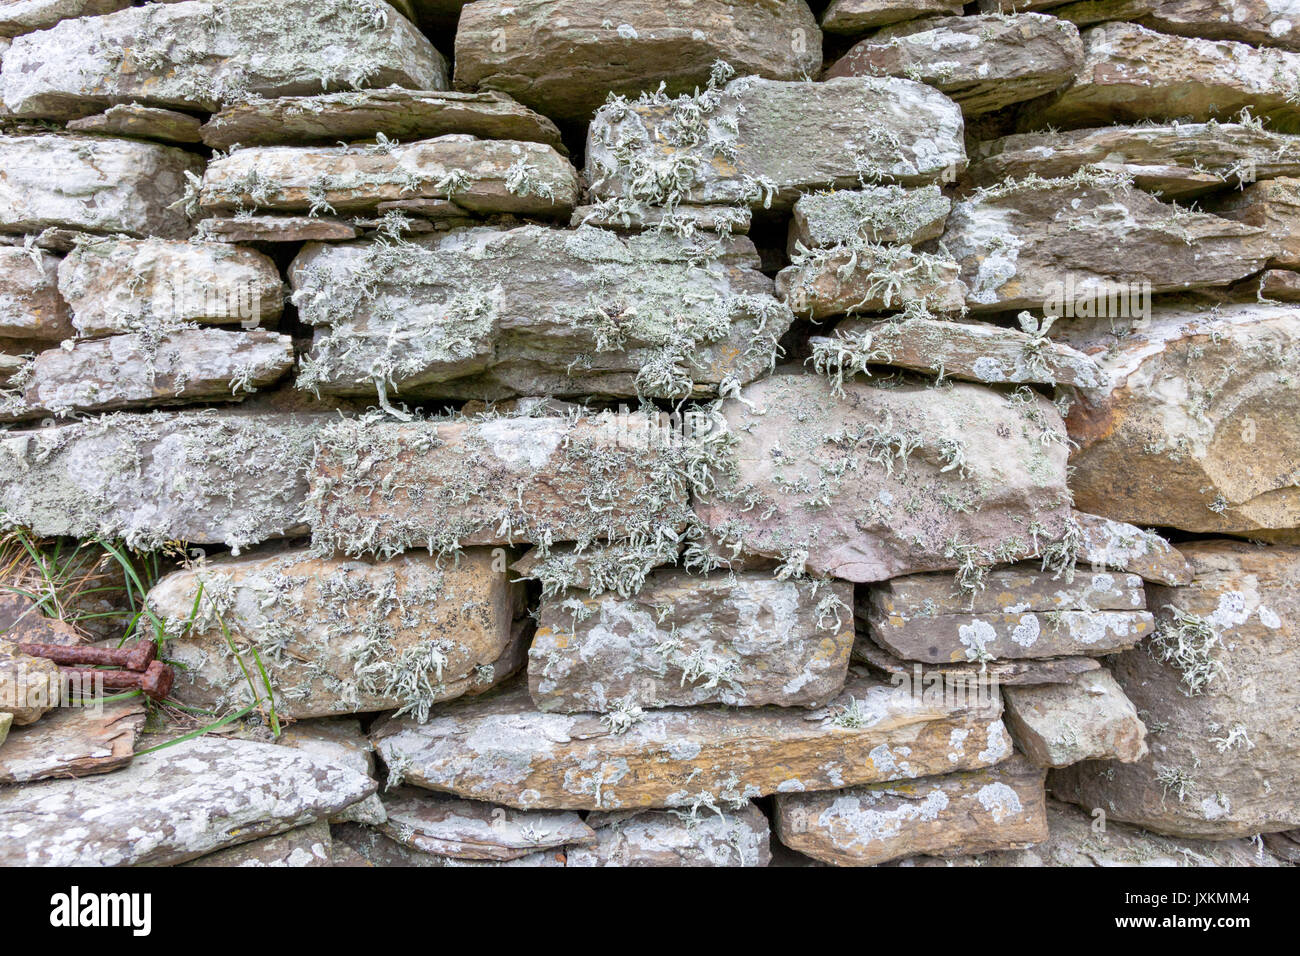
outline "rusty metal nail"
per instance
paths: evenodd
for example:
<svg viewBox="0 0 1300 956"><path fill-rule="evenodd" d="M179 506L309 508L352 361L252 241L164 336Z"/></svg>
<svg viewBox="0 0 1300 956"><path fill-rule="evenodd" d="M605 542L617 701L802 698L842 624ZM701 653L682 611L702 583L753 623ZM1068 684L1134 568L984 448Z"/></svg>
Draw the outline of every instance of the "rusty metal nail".
<svg viewBox="0 0 1300 956"><path fill-rule="evenodd" d="M160 701L166 698L172 688L174 680L174 669L156 660L151 662L143 673L120 670L98 670L89 668L61 667L62 674L70 677L74 676L79 678L83 687L102 678L104 690L120 691L137 689L152 699Z"/></svg>
<svg viewBox="0 0 1300 956"><path fill-rule="evenodd" d="M24 642L17 644L18 650L27 655L49 659L60 665L106 665L123 667L131 671L142 672L155 660L157 648L153 641L141 640L131 647L109 648L58 645Z"/></svg>

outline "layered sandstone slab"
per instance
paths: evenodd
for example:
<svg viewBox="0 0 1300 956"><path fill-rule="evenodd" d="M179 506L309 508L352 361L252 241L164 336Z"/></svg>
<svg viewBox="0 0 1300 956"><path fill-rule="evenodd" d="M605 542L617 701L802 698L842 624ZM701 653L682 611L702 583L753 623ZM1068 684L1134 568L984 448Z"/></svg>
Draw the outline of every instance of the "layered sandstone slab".
<svg viewBox="0 0 1300 956"><path fill-rule="evenodd" d="M5 106L17 116L65 120L90 115L122 102L208 113L250 95L281 96L394 84L421 89L446 89L446 63L425 37L381 0L225 0L221 4L192 0L128 8L102 17L64 21L53 28L16 39L6 54L0 89Z"/></svg>
<svg viewBox="0 0 1300 956"><path fill-rule="evenodd" d="M737 74L791 80L817 73L821 65L821 34L804 0L736 4L715 0L699 0L688 5L633 0L481 0L463 8L455 37L455 81L458 89L500 90L553 119L585 124L611 93L629 95L655 90L663 81L671 95L705 85L718 60L726 61Z"/></svg>
<svg viewBox="0 0 1300 956"><path fill-rule="evenodd" d="M541 602L537 631L529 653L529 691L541 711L627 711L636 707L692 706L715 703L733 706L818 706L838 695L846 677L853 637L852 587L846 584L774 579L764 572L743 573L737 577L702 578L677 571L652 572L639 592L626 599L610 592L594 598L578 592Z"/></svg>
<svg viewBox="0 0 1300 956"><path fill-rule="evenodd" d="M836 791L776 795L775 823L777 835L785 846L819 860L841 866L867 866L921 854L952 856L1029 847L1046 839L1048 833L1044 789L1045 772L1018 755L993 767L896 783L875 784Z"/></svg>
<svg viewBox="0 0 1300 956"><path fill-rule="evenodd" d="M60 259L38 249L27 250L19 246L0 246L0 345L5 339L29 342L57 342L74 335L67 304L60 295L57 285L57 275Z"/></svg>
<svg viewBox="0 0 1300 956"><path fill-rule="evenodd" d="M990 660L978 662L928 663L923 666L920 662L904 660L877 644L864 634L860 634L854 644L852 660L886 676L891 680L916 688L923 694L956 693L975 686L981 682L1002 686L1037 685L1070 683L1078 675L1099 670L1101 666L1095 658L1072 656L1055 658Z"/></svg>
<svg viewBox="0 0 1300 956"><path fill-rule="evenodd" d="M525 654L513 621L520 598L490 549L472 549L455 561L414 551L383 562L315 558L306 550L214 561L194 570L169 574L150 591L149 603L176 637L168 644L168 657L184 664L172 695L187 705L224 711L273 697L278 714L295 719L395 709L425 717L434 703L487 690L514 673Z"/></svg>
<svg viewBox="0 0 1300 956"><path fill-rule="evenodd" d="M1130 329L1133 323L1116 320L1115 332L1132 331L1119 339L1107 319L1070 323L1065 339L1097 360L1107 380L1104 388L1082 392L1066 423L1079 447L1073 452L1071 487L1080 508L1118 520L1204 532L1251 532L1295 528L1300 522L1300 488L1294 466L1300 443L1299 392L1278 380L1276 371L1300 360L1300 317L1294 308L1268 303L1237 303L1202 309L1174 305L1153 309L1151 320Z"/></svg>
<svg viewBox="0 0 1300 956"><path fill-rule="evenodd" d="M286 727L282 724L282 733L276 742L280 745L302 750L321 762L337 764L368 776L377 777L373 746L368 737L362 732L360 720L348 717L330 717L296 722ZM331 823L353 822L374 825L382 824L388 816L377 792L329 818Z"/></svg>
<svg viewBox="0 0 1300 956"><path fill-rule="evenodd" d="M870 588L870 605L884 616L899 616L906 619L956 613L1045 612L1074 609L1113 610L1138 610L1146 608L1143 581L1138 575L1078 571L1069 577L1046 570L1033 562L989 570L983 580L983 588L974 592L961 589L948 574L935 573L901 576Z"/></svg>
<svg viewBox="0 0 1300 956"><path fill-rule="evenodd" d="M817 319L835 315L900 310L918 302L931 312L960 312L969 291L960 279L961 269L958 263L941 255L912 251L908 246L889 246L866 243L851 244L796 254L791 265L779 272L776 281L777 294L800 316Z"/></svg>
<svg viewBox="0 0 1300 956"><path fill-rule="evenodd" d="M860 189L845 189L803 195L794 203L788 250L793 254L801 243L807 249L832 247L855 242L917 244L940 236L953 203L934 185L909 190L896 186L870 186Z"/></svg>
<svg viewBox="0 0 1300 956"><path fill-rule="evenodd" d="M1255 183L1236 193L1227 195L1213 203L1212 208L1217 215L1263 229L1279 246L1278 254L1269 262L1270 267L1289 269L1300 269L1300 178L1280 177Z"/></svg>
<svg viewBox="0 0 1300 956"><path fill-rule="evenodd" d="M1113 675L1144 719L1150 755L1136 764L1083 763L1052 774L1055 795L1085 807L1105 807L1109 816L1169 835L1222 839L1285 830L1300 823L1300 789L1296 785L1299 701L1295 684L1284 678L1295 669L1296 622L1300 620L1300 548L1221 541L1188 543L1181 548L1196 571L1196 581L1183 588L1152 588L1151 602L1157 609L1160 632L1150 648L1124 654L1112 660Z"/></svg>
<svg viewBox="0 0 1300 956"><path fill-rule="evenodd" d="M1007 725L1019 748L1039 766L1060 768L1086 760L1114 760L1131 764L1147 756L1146 729L1134 706L1107 669L1077 675L1071 682L1048 685L1007 687L1004 691Z"/></svg>
<svg viewBox="0 0 1300 956"><path fill-rule="evenodd" d="M742 807L718 812L700 810L696 816L679 812L650 810L637 813L589 814L588 823L597 827L594 842L568 848L567 867L759 867L771 865L770 829L766 816L750 802Z"/></svg>
<svg viewBox="0 0 1300 956"><path fill-rule="evenodd" d="M1073 21L1081 26L1106 21L1131 20L1163 33L1191 37L1232 40L1262 46L1276 46L1300 51L1300 9L1290 0L1233 0L1229 6L1214 0L1083 0L1062 4L1052 0L1052 15ZM1002 3L1009 8L1012 0L981 0L982 5Z"/></svg>
<svg viewBox="0 0 1300 956"><path fill-rule="evenodd" d="M962 114L957 105L934 89L907 79L846 76L814 84L742 78L697 96L666 100L647 98L635 103L611 103L597 112L588 134L586 177L593 197L630 205L673 206L680 202L789 208L801 194L819 189L859 187L864 179L906 185L931 184L966 167ZM692 115L708 123L707 136L693 129Z"/></svg>
<svg viewBox="0 0 1300 956"><path fill-rule="evenodd" d="M1009 398L979 386L958 383L944 392L913 384L881 389L861 381L845 381L838 396L835 382L822 376L779 373L747 387L721 409L734 441L735 478L696 502L696 512L729 552L777 558L792 566L853 581L875 581L919 571L976 567L1014 559L1035 550L1028 533L1034 528L1045 543L1063 534L1068 516L1062 423L1049 402L1020 393Z"/></svg>
<svg viewBox="0 0 1300 956"><path fill-rule="evenodd" d="M213 217L200 220L195 234L203 239L233 243L291 243L343 241L358 238L362 231L352 224L336 219L304 216L251 215L234 218Z"/></svg>
<svg viewBox="0 0 1300 956"><path fill-rule="evenodd" d="M1157 534L1130 524L1076 511L1074 516L1080 535L1078 561L1090 565L1093 571L1117 570L1135 574L1147 581L1168 585L1185 585L1192 581L1192 569L1180 552Z"/></svg>
<svg viewBox="0 0 1300 956"><path fill-rule="evenodd" d="M12 37L52 27L61 20L80 17L98 16L119 10L130 5L131 0L8 0L0 10L0 37Z"/></svg>
<svg viewBox="0 0 1300 956"><path fill-rule="evenodd" d="M1077 27L1063 19L1033 13L1011 16L959 16L911 20L882 29L855 46L829 68L825 76L898 76L931 84L956 101L967 116L984 114L1052 92L1074 77L1083 59L1083 47Z"/></svg>
<svg viewBox="0 0 1300 956"><path fill-rule="evenodd" d="M175 148L137 141L84 135L43 133L30 135L0 135L0 166L6 173L0 184L0 232L31 233L50 228L66 228L91 232L179 238L189 235L189 217L176 205L184 198L187 176L202 172L203 158Z"/></svg>
<svg viewBox="0 0 1300 956"><path fill-rule="evenodd" d="M59 536L121 538L134 547L152 550L173 539L196 544L224 544L236 549L272 538L305 532L301 516L308 488L305 473L312 459L314 434L323 422L319 417L284 414L243 415L208 410L182 413L113 414L67 425L8 432L0 442L0 506L11 520L42 537Z"/></svg>
<svg viewBox="0 0 1300 956"><path fill-rule="evenodd" d="M132 103L113 106L99 114L71 121L66 125L70 131L157 140L172 143L192 144L200 142L200 120L188 114L160 108L142 106Z"/></svg>
<svg viewBox="0 0 1300 956"><path fill-rule="evenodd" d="M900 690L863 677L851 678L842 696L818 719L800 711L777 708L706 708L668 709L651 712L622 733L614 733L594 715L543 714L534 708L522 684L476 701L448 704L423 727L407 719L387 721L371 733L383 758L411 784L526 809L606 809L732 804L769 793L819 790L987 766L1010 755L1010 743L999 717L1001 704L996 692L937 709Z"/></svg>
<svg viewBox="0 0 1300 956"><path fill-rule="evenodd" d="M71 778L113 772L130 763L140 734L145 726L145 709L142 697L116 701L97 706L66 706L57 708L32 725L15 729L8 736L0 750L0 784L26 783L49 778Z"/></svg>
<svg viewBox="0 0 1300 956"><path fill-rule="evenodd" d="M958 0L831 0L822 14L821 25L824 32L839 34L855 34L867 32L871 28L924 16L943 14L959 15L964 5Z"/></svg>
<svg viewBox="0 0 1300 956"><path fill-rule="evenodd" d="M337 865L328 822L320 821L273 836L262 838L214 852L180 865L188 867L257 868L317 868Z"/></svg>
<svg viewBox="0 0 1300 956"><path fill-rule="evenodd" d="M305 360L297 385L328 394L374 395L377 387L402 395L499 399L519 395L591 395L681 397L716 393L718 382L749 382L770 366L778 339L794 318L772 295L772 282L759 271L760 260L750 240L687 239L656 233L628 237L589 226L570 231L524 226L506 230L487 228L462 230L401 245L308 246L289 269L294 301L303 320L317 329L312 351Z"/></svg>

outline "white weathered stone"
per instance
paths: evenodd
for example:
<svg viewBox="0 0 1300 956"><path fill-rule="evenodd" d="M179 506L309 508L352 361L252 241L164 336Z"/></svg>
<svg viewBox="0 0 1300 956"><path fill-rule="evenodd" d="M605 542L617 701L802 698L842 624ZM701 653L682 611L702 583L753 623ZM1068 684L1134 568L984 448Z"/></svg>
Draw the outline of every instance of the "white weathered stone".
<svg viewBox="0 0 1300 956"><path fill-rule="evenodd" d="M793 255L800 244L809 249L859 242L917 244L940 236L953 203L934 185L909 190L896 186L870 186L855 190L837 190L800 196L794 205L787 250Z"/></svg>
<svg viewBox="0 0 1300 956"><path fill-rule="evenodd" d="M284 728L276 743L304 751L320 762L337 764L370 777L376 777L376 765L373 745L361 729L360 721L349 717L331 717L296 722ZM355 822L360 824L379 825L386 821L386 812L380 796L376 793L332 816L329 823Z"/></svg>
<svg viewBox="0 0 1300 956"><path fill-rule="evenodd" d="M82 701L80 706L58 706L30 726L15 728L6 740L0 739L0 784L26 783L54 777L71 778L112 772L131 763L138 738L145 725L145 710L143 699L138 697L100 704ZM80 685L89 690L91 685Z"/></svg>
<svg viewBox="0 0 1300 956"><path fill-rule="evenodd" d="M17 339L26 342L56 342L72 336L73 332L67 304L60 295L56 275L61 260L38 249L27 249L17 246L0 246L0 341Z"/></svg>
<svg viewBox="0 0 1300 956"><path fill-rule="evenodd" d="M0 36L11 37L49 28L65 19L101 15L119 10L130 5L132 0L7 0L0 7Z"/></svg>
<svg viewBox="0 0 1300 956"><path fill-rule="evenodd" d="M837 315L901 310L911 304L919 304L931 312L960 312L967 297L967 288L960 279L961 266L946 256L912 251L908 246L890 246L855 242L830 248L796 253L791 265L777 274L776 292L796 314L814 319Z"/></svg>
<svg viewBox="0 0 1300 956"><path fill-rule="evenodd" d="M569 848L566 866L571 867L759 867L771 865L770 826L763 813L750 802L741 808L716 812L702 809L695 815L669 811L645 811L629 814L589 814L588 823L596 828L594 842Z"/></svg>

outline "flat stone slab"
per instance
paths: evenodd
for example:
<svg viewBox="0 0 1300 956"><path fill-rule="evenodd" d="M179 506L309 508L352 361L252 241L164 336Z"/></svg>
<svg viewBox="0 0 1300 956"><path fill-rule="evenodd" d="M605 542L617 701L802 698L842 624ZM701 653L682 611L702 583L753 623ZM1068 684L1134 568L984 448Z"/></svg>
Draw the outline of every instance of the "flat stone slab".
<svg viewBox="0 0 1300 956"><path fill-rule="evenodd" d="M814 336L809 339L815 354L828 366L851 365L856 356L870 356L872 363L900 367L950 378L994 384L1040 383L1092 387L1101 385L1102 375L1094 360L1073 348L1053 343L1045 337L990 324L915 318L904 321L849 319L837 324L831 337Z"/></svg>
<svg viewBox="0 0 1300 956"><path fill-rule="evenodd" d="M911 189L890 185L804 194L794 204L787 251L793 256L801 243L807 249L833 247L840 244L881 243L917 244L940 236L953 203L934 185Z"/></svg>
<svg viewBox="0 0 1300 956"><path fill-rule="evenodd" d="M517 859L542 850L589 843L596 839L596 833L577 813L561 811L524 811L496 806L478 801L461 800L413 787L401 787L386 794L384 798L388 821L379 829L388 837L415 850L459 859L504 861Z"/></svg>
<svg viewBox="0 0 1300 956"><path fill-rule="evenodd" d="M625 712L637 707L692 706L715 703L733 706L821 706L839 694L846 677L853 637L852 586L841 582L781 581L761 572L742 573L736 577L703 578L678 571L655 571L636 595L626 598L610 593L595 597L577 593L541 601L537 631L529 652L529 690L540 711Z"/></svg>
<svg viewBox="0 0 1300 956"><path fill-rule="evenodd" d="M366 866L415 868L419 867L518 868L560 868L566 866L566 851L562 848L535 852L519 858L507 860L472 860L421 851L399 842L372 827L346 824L332 828L336 854L343 846L356 853Z"/></svg>
<svg viewBox="0 0 1300 956"><path fill-rule="evenodd" d="M316 327L314 343L298 377L298 387L329 394L374 396L379 386L392 395L495 400L522 395L700 397L716 394L719 382L749 382L771 366L778 340L794 317L775 297L752 242L740 237L723 242L653 233L629 237L588 226L570 231L531 225L511 229L477 228L395 245L307 246L289 269L293 298L303 322Z"/></svg>
<svg viewBox="0 0 1300 956"><path fill-rule="evenodd" d="M110 702L97 706L59 706L32 725L12 730L0 751L0 784L24 783L53 777L72 778L115 771L131 762L137 741L145 723L144 698L138 697Z"/></svg>
<svg viewBox="0 0 1300 956"><path fill-rule="evenodd" d="M0 232L31 233L53 227L104 233L182 238L191 231L187 214L173 205L184 198L187 174L201 174L204 164L202 157L171 147L137 141L84 135L42 133L30 135L0 135L0 166L6 173L0 184Z"/></svg>
<svg viewBox="0 0 1300 956"><path fill-rule="evenodd" d="M53 780L0 790L0 861L5 865L107 866L175 864L233 845L309 824L366 797L377 787L372 779L337 766L314 762L308 756L285 747L204 736L138 758L117 773L75 780Z"/></svg>
<svg viewBox="0 0 1300 956"><path fill-rule="evenodd" d="M198 238L235 243L289 243L345 241L361 236L361 230L354 225L334 219L297 216L256 215L233 218L214 217L200 220L196 232Z"/></svg>
<svg viewBox="0 0 1300 956"><path fill-rule="evenodd" d="M571 227L591 226L606 229L640 232L652 229L687 236L697 231L711 232L726 236L748 234L751 225L752 211L747 207L737 207L682 204L670 210L652 207L633 208L615 201L579 206L575 209L570 222Z"/></svg>
<svg viewBox="0 0 1300 956"><path fill-rule="evenodd" d="M130 0L8 0L0 14L0 37L12 37L39 30L48 29L64 19L89 16L97 16L116 11L130 5Z"/></svg>
<svg viewBox="0 0 1300 956"><path fill-rule="evenodd" d="M1158 635L1144 647L1112 659L1111 671L1147 726L1149 755L1137 763L1085 762L1052 773L1052 788L1057 797L1089 808L1103 806L1109 817L1175 836L1227 839L1291 829L1300 824L1300 790L1296 785L1299 706L1295 686L1277 677L1291 673L1297 651L1296 622L1300 620L1300 548L1227 541L1197 541L1181 547L1197 574L1193 584L1180 588L1152 587L1151 604L1158 609Z"/></svg>
<svg viewBox="0 0 1300 956"><path fill-rule="evenodd" d="M1096 659L1088 657L1073 657L928 664L923 667L920 663L899 658L864 635L858 635L853 648L852 660L903 684L904 677L913 688L920 688L921 692L952 693L962 688L971 687L980 681L1005 686L1060 684L1071 682L1077 675L1097 671L1101 666Z"/></svg>
<svg viewBox="0 0 1300 956"><path fill-rule="evenodd" d="M1114 332L1132 331L1121 340L1112 331L1110 319L1077 320L1064 329L1063 340L1096 358L1107 382L1102 388L1083 392L1066 420L1077 447L1071 457L1071 487L1079 508L1117 520L1201 532L1250 532L1295 528L1300 522L1300 483L1293 472L1300 439L1295 427L1300 397L1294 388L1278 387L1277 370L1300 360L1300 317L1292 306L1253 302L1203 306L1174 304L1152 308L1150 320L1137 326L1117 318Z"/></svg>
<svg viewBox="0 0 1300 956"><path fill-rule="evenodd" d="M216 150L227 150L237 144L244 146L332 144L357 140L373 140L378 133L402 142L431 139L448 134L468 134L484 140L511 140L541 143L565 153L559 131L551 120L519 104L504 93L489 91L475 93L435 90L385 88L306 96L284 97L234 104L213 115L203 126L201 133L204 144Z"/></svg>
<svg viewBox="0 0 1300 956"><path fill-rule="evenodd" d="M1137 21L1144 26L1163 33L1191 37L1234 40L1261 46L1276 46L1294 50L1300 49L1300 25L1293 5L1269 0L1236 0L1226 13L1222 5L1212 0L1080 0L1062 5L1053 5L1052 14L1082 25L1115 20Z"/></svg>
<svg viewBox="0 0 1300 956"><path fill-rule="evenodd" d="M762 80L745 77L700 95L669 100L647 97L635 103L606 105L596 115L588 133L586 176L594 199L618 199L629 205L672 206L681 201L789 209L800 195L820 189L860 187L864 179L904 185L926 185L964 169L963 122L959 107L938 91L907 79L848 76L815 83ZM682 127L677 117L699 113L709 124L710 136L704 141Z"/></svg>
<svg viewBox="0 0 1300 956"><path fill-rule="evenodd" d="M910 247L878 245L860 242L797 254L776 277L777 294L797 315L815 320L836 315L900 310L912 303L919 303L930 312L960 312L969 293L960 279L961 269L958 263L942 255L911 251Z"/></svg>
<svg viewBox="0 0 1300 956"><path fill-rule="evenodd" d="M1211 207L1216 215L1261 228L1279 244L1278 254L1268 263L1271 268L1300 269L1300 178L1280 177L1250 184L1241 191L1212 200Z"/></svg>
<svg viewBox="0 0 1300 956"><path fill-rule="evenodd" d="M284 833L227 848L180 865L190 867L258 868L315 868L333 866L333 848L328 822L322 820Z"/></svg>
<svg viewBox="0 0 1300 956"><path fill-rule="evenodd" d="M50 413L63 416L75 411L100 411L202 401L236 399L282 378L295 364L291 337L264 330L228 331L217 329L191 329L168 333L157 339L147 333L116 334L105 338L76 340L70 348L54 348L38 354L31 365L21 407L9 409L12 418L35 417Z"/></svg>
<svg viewBox="0 0 1300 956"><path fill-rule="evenodd" d="M1190 123L1186 122L1014 134L973 145L968 178L976 186L994 186L1008 179L1022 179L1032 174L1045 178L1068 177L1087 165L1133 177L1134 185L1168 199L1188 199L1211 192L1230 189L1255 179L1300 175L1300 137L1237 123Z"/></svg>
<svg viewBox="0 0 1300 956"><path fill-rule="evenodd" d="M1282 270L1266 270L1257 281L1257 293L1264 298L1286 302L1300 302L1300 273Z"/></svg>
<svg viewBox="0 0 1300 956"><path fill-rule="evenodd" d="M718 0L698 0L687 7L640 0L487 0L463 8L455 35L455 84L458 89L499 89L552 118L571 123L586 123L610 93L628 95L654 90L663 82L669 94L683 93L704 85L719 60L727 62L737 76L755 75L783 80L816 75L821 66L821 34L807 5L797 0L736 4Z"/></svg>
<svg viewBox="0 0 1300 956"><path fill-rule="evenodd" d="M1079 675L1071 682L1040 686L1017 686L1004 689L1007 725L1020 750L1039 766L1060 768L1085 760L1115 760L1125 763L1137 762L1147 755L1146 729L1133 705L1107 669Z"/></svg>
<svg viewBox="0 0 1300 956"><path fill-rule="evenodd" d="M700 810L695 816L679 812L651 810L628 814L590 814L587 822L596 827L594 842L568 848L566 866L571 867L763 867L771 864L770 829L766 816L750 802L738 809L718 812Z"/></svg>
<svg viewBox="0 0 1300 956"><path fill-rule="evenodd" d="M964 5L957 0L831 0L822 14L821 25L823 31L836 34L859 34L883 25L937 14L961 14Z"/></svg>
<svg viewBox="0 0 1300 956"><path fill-rule="evenodd" d="M899 76L933 85L956 101L967 116L981 115L1052 92L1074 77L1083 59L1083 47L1077 26L1052 16L1029 13L1016 15L958 16L911 20L886 27L856 45L827 69L826 77L851 76Z"/></svg>
<svg viewBox="0 0 1300 956"><path fill-rule="evenodd" d="M888 389L846 379L839 396L835 382L821 375L779 373L749 386L721 408L729 431L738 440L730 450L737 476L695 501L695 511L730 554L774 557L795 567L856 582L878 581L908 573L1006 563L1037 549L1025 533L1037 524L1044 542L1058 539L1066 528L1065 455L1059 417L1046 399L1008 398L983 387L956 382L948 391L907 383Z"/></svg>
<svg viewBox="0 0 1300 956"><path fill-rule="evenodd" d="M981 192L955 204L941 242L961 266L961 278L968 288L967 305L974 310L1046 309L1067 319L1094 314L1101 308L1136 310L1142 308L1141 289L1149 294L1227 284L1260 270L1276 252L1276 243L1262 230L1215 216L1178 209L1126 184L1119 176L1084 172L1073 178L1013 183Z"/></svg>
<svg viewBox="0 0 1300 956"><path fill-rule="evenodd" d="M285 414L244 415L209 410L183 413L111 414L88 421L24 431L8 431L0 441L0 506L12 521L42 537L59 536L119 538L144 551L178 539L193 544L223 544L237 550L274 537L306 533L301 517L307 490L305 472L312 459L314 435L325 417Z"/></svg>
<svg viewBox="0 0 1300 956"><path fill-rule="evenodd" d="M1040 128L1049 125L1061 128L1095 127L1106 124L1185 119L1200 123L1210 119L1235 120L1244 107L1257 117L1267 117L1280 132L1300 132L1300 104L1294 99L1300 88L1300 54L1230 42L1169 36L1131 23L1108 23L1083 30L1084 60L1074 80L1042 106L1025 111L1022 128Z"/></svg>
<svg viewBox="0 0 1300 956"><path fill-rule="evenodd" d="M825 789L986 766L1010 755L1010 744L999 718L1001 704L996 692L936 710L905 693L864 677L850 679L841 698L819 716L782 708L696 708L655 710L621 734L612 733L595 715L542 714L534 708L522 684L479 700L448 705L423 727L406 719L390 720L371 731L382 758L411 784L521 808L584 809L732 805L767 793Z"/></svg>
<svg viewBox="0 0 1300 956"><path fill-rule="evenodd" d="M881 615L907 620L956 613L1050 612L1060 610L1144 610L1146 605L1142 579L1136 575L1078 571L1069 579L1031 562L1009 567L990 569L984 579L984 587L972 593L958 588L950 574L935 573L901 576L878 584L869 589L870 607Z"/></svg>
<svg viewBox="0 0 1300 956"><path fill-rule="evenodd" d="M489 689L519 668L525 649L516 646L513 622L519 597L489 549L476 549L445 561L417 551L378 563L318 558L301 549L274 555L212 560L199 570L175 572L163 578L149 593L149 604L177 637L168 643L168 657L183 664L172 695L183 704L225 712L274 694L278 714L295 719L395 709L426 717L432 704ZM240 658L227 651L232 643Z"/></svg>
<svg viewBox="0 0 1300 956"><path fill-rule="evenodd" d="M287 726L282 725L282 733L275 743L304 751L321 761L337 764L375 778L376 770L373 746L367 736L362 732L360 720L348 717L330 717L299 721ZM382 824L387 818L380 796L376 793L332 816L329 823L353 822L372 825Z"/></svg>
<svg viewBox="0 0 1300 956"><path fill-rule="evenodd" d="M1184 585L1192 582L1192 569L1180 552L1157 534L1129 524L1081 512L1074 512L1082 540L1078 561L1088 563L1094 571L1110 569L1133 573L1148 581L1168 585Z"/></svg>
<svg viewBox="0 0 1300 956"><path fill-rule="evenodd" d="M992 767L913 780L903 785L875 784L837 791L776 795L774 822L778 837L785 846L824 862L842 866L868 866L918 854L955 855L1025 848L1046 839L1048 833L1044 789L1045 772L1018 755Z"/></svg>
<svg viewBox="0 0 1300 956"><path fill-rule="evenodd" d="M107 239L79 244L59 265L59 293L72 308L74 327L81 336L97 337L186 322L216 325L242 324L247 328L279 318L283 305L282 282L274 260L258 252L223 243L188 241Z"/></svg>
<svg viewBox="0 0 1300 956"><path fill-rule="evenodd" d="M577 171L554 148L537 143L486 140L455 134L402 145L318 147L270 146L244 148L208 164L199 201L205 212L216 213L237 209L301 212L320 210L329 213L373 210L379 203L412 198L447 199L472 212L567 217L576 204L580 189Z"/></svg>
<svg viewBox="0 0 1300 956"><path fill-rule="evenodd" d="M74 334L68 307L58 292L57 275L60 259L38 249L29 250L19 246L0 246L0 344L5 340L21 340L25 343L36 342L57 342Z"/></svg>
<svg viewBox="0 0 1300 956"><path fill-rule="evenodd" d="M65 21L48 30L17 38L6 55L0 90L5 106L17 116L66 120L86 116L123 103L206 112L251 95L276 96L326 92L360 86L409 86L419 89L446 89L446 62L422 34L381 0L228 0L219 4L197 1L128 8L105 16Z"/></svg>
<svg viewBox="0 0 1300 956"><path fill-rule="evenodd" d="M70 121L66 126L71 132L90 133L157 140L167 142L188 144L200 142L201 120L188 114L170 110L133 104L118 104L99 114Z"/></svg>

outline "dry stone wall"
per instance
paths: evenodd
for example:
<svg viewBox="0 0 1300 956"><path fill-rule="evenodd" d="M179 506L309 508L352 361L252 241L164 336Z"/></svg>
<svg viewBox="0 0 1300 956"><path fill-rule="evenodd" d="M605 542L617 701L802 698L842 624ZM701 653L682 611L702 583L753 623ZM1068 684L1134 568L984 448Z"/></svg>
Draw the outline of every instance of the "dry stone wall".
<svg viewBox="0 0 1300 956"><path fill-rule="evenodd" d="M0 542L12 578L0 607L0 863L333 866L1282 865L1300 860L1300 700L1300 14L1290 3L1119 2L892 0L396 0L14 0L0 5ZM138 639L154 647L175 684L98 710L72 706L67 676L33 641L82 655Z"/></svg>

